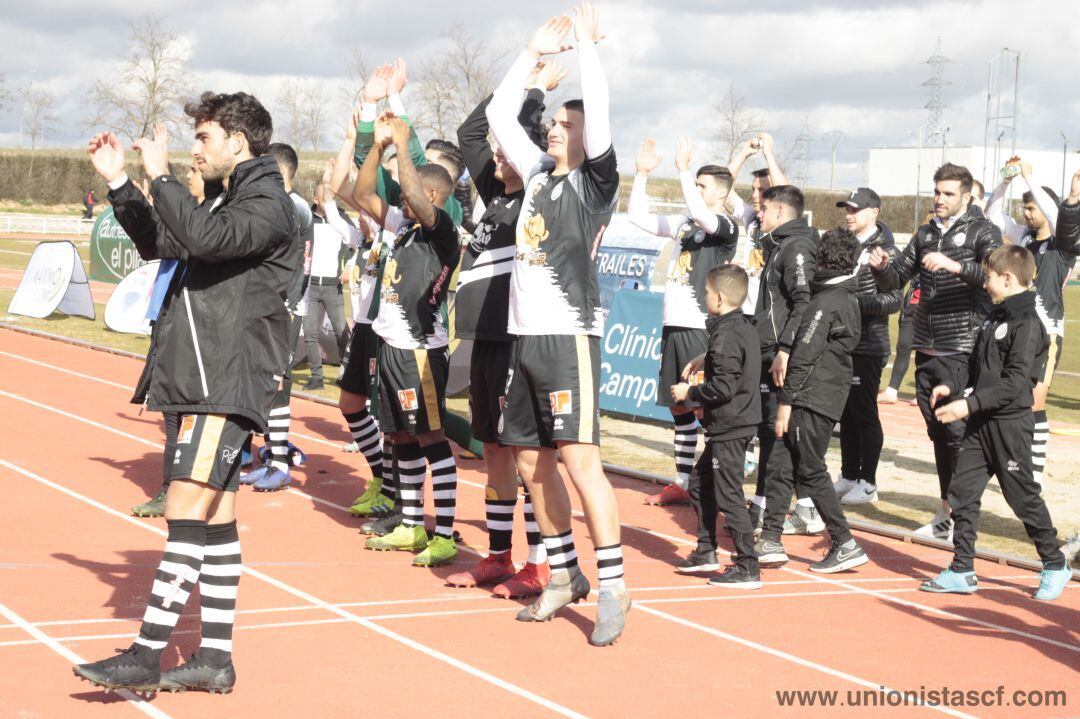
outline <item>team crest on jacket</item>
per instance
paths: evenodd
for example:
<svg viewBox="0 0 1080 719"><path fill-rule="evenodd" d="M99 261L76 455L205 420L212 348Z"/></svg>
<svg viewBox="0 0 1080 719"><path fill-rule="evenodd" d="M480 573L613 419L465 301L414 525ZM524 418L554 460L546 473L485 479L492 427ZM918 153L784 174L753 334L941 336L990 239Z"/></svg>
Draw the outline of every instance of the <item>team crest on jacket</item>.
<svg viewBox="0 0 1080 719"><path fill-rule="evenodd" d="M1002 323L996 328L994 336L996 340L1001 340L1005 338L1008 331L1008 327L1007 323Z"/></svg>
<svg viewBox="0 0 1080 719"><path fill-rule="evenodd" d="M958 232L953 236L952 241L955 246L959 247L964 245L966 241L966 233L962 232Z"/></svg>

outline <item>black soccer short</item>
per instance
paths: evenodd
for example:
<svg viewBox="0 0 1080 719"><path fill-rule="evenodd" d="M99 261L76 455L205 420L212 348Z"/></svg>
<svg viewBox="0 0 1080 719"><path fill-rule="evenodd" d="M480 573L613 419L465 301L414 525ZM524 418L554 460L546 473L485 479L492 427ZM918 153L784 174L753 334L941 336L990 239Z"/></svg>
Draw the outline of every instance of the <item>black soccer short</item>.
<svg viewBox="0 0 1080 719"><path fill-rule="evenodd" d="M378 350L378 368L379 398L378 405L380 430L387 433L404 431L414 435L442 429L445 411L445 394L449 368L448 351L446 347L435 349L399 349L381 341Z"/></svg>
<svg viewBox="0 0 1080 719"><path fill-rule="evenodd" d="M1050 334L1049 341L1048 358L1039 382L1048 385L1052 383L1053 377L1059 365L1062 353L1063 337L1060 335Z"/></svg>
<svg viewBox="0 0 1080 719"><path fill-rule="evenodd" d="M556 448L556 442L563 441L599 445L599 416L598 411L600 364L599 337L579 335L522 335L515 339L511 367L507 381L506 400L499 426L499 442L511 446Z"/></svg>
<svg viewBox="0 0 1080 719"><path fill-rule="evenodd" d="M241 463L241 449L254 429L250 421L237 415L207 414L180 414L175 453L170 465L167 463L167 480L189 479L216 489L235 492L238 488Z"/></svg>
<svg viewBox="0 0 1080 719"><path fill-rule="evenodd" d="M342 390L363 396L370 397L377 370L377 352L380 341L370 323L357 322L354 326L347 354L347 360L344 372L338 384Z"/></svg>
<svg viewBox="0 0 1080 719"><path fill-rule="evenodd" d="M507 380L512 358L513 342L493 341L474 340L472 348L470 367L470 379L469 398L472 434L478 440L485 443L498 443L498 426L505 401Z"/></svg>
<svg viewBox="0 0 1080 719"><path fill-rule="evenodd" d="M656 404L664 407L679 406L689 407L696 406L694 402L675 403L671 396L670 387L683 381L681 377L683 369L690 361L706 352L708 341L707 332L702 329L670 326L664 326L662 333L661 359Z"/></svg>

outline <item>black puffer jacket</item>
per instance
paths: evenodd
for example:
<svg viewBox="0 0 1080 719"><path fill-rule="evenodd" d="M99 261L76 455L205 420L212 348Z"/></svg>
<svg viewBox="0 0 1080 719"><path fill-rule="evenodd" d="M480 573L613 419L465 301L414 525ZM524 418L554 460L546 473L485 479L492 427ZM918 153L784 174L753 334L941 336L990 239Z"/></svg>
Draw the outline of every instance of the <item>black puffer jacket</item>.
<svg viewBox="0 0 1080 719"><path fill-rule="evenodd" d="M810 285L816 269L816 251L819 238L817 230L807 225L804 219L800 218L788 222L760 238L765 263L762 273L754 319L760 341L761 357L763 362L772 360L779 349L790 353L803 312L811 297Z"/></svg>
<svg viewBox="0 0 1080 719"><path fill-rule="evenodd" d="M813 283L813 297L806 307L789 363L780 398L783 404L810 410L838 422L845 407L853 373L852 355L860 334L861 314L854 294L856 285L855 276L821 270Z"/></svg>
<svg viewBox="0 0 1080 719"><path fill-rule="evenodd" d="M919 273L921 291L914 329L914 348L968 353L973 349L977 332L990 308L989 298L983 287L985 276L981 263L1002 241L999 229L986 219L977 207L970 206L964 214L957 218L943 235L936 221L920 227L902 253L881 272L875 274L879 287L884 290L900 289L914 274ZM922 265L924 256L938 251L962 265L959 275L942 270L931 272Z"/></svg>
<svg viewBox="0 0 1080 719"><path fill-rule="evenodd" d="M209 211L198 206L184 185L172 175L163 175L152 182L153 208L130 181L109 194L117 218L144 259L179 258L187 264L182 279L170 287L169 310L164 314L148 395L149 409L168 412L229 414L244 417L262 432L288 356L287 342L289 318L285 305L287 286L302 256L292 199L286 194L276 160L265 156L238 164L229 179L229 188Z"/></svg>
<svg viewBox="0 0 1080 719"><path fill-rule="evenodd" d="M901 309L903 298L900 289L883 291L878 288L873 273L868 264L863 263L858 266L856 273L856 298L860 308L862 330L854 354L869 356L888 356L891 352L891 344L889 332L889 316ZM885 223L878 221L877 232L862 245L865 258L876 247L880 247L890 256L890 261L894 261L898 254L891 229Z"/></svg>
<svg viewBox="0 0 1080 719"><path fill-rule="evenodd" d="M689 399L704 406L703 424L706 434L713 439L725 440L749 437L757 433L757 427L761 420L760 359L757 334L748 317L742 311L734 311L724 315L711 317L706 321L709 337L704 368L705 376L703 384L689 387Z"/></svg>

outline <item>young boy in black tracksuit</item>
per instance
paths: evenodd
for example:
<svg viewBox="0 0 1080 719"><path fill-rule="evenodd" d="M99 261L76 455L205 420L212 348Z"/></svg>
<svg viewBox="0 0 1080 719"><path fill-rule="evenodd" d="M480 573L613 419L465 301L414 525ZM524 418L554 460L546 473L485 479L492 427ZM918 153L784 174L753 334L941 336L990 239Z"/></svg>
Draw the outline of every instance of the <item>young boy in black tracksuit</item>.
<svg viewBox="0 0 1080 719"><path fill-rule="evenodd" d="M843 413L853 372L852 355L860 337L861 317L855 290L856 282L854 273L859 253L859 244L854 234L838 227L824 234L817 250L817 272L812 286L813 296L804 313L797 333L781 393L775 428L778 437L782 437L791 454L795 487L800 487L811 498L830 535L830 550L824 559L810 565L811 572L830 573L846 570L867 563L868 557L852 536L838 498L831 484L825 460L833 428ZM787 562L779 531L767 527L755 548L759 561L767 566ZM770 492L768 502L790 503L793 486L789 483L779 492Z"/></svg>
<svg viewBox="0 0 1080 719"><path fill-rule="evenodd" d="M675 402L693 401L703 406L703 422L707 438L705 450L690 475L689 493L698 518L698 547L677 569L681 572L712 571L720 568L717 561L716 514L723 512L734 542L733 566L708 580L711 585L756 589L761 587L758 561L754 551L753 525L743 497L744 459L748 443L756 433L760 422L761 402L758 379L760 360L759 338L751 320L740 310L747 294L749 282L746 271L736 265L721 265L708 271L705 283L707 310L708 349L704 361L704 383L692 386L684 382L671 387L671 395Z"/></svg>
<svg viewBox="0 0 1080 719"><path fill-rule="evenodd" d="M1042 376L1048 358L1049 338L1036 310L1036 294L1029 289L1036 271L1034 258L1026 248L1010 244L994 250L985 261L986 289L996 304L979 333L969 366L970 389L944 384L934 387L931 399L933 406L946 397L965 395L935 410L938 420L945 423L968 419L948 495L954 526L954 558L948 569L920 586L923 591L970 594L978 589L973 565L981 499L992 473L997 477L1002 493L1035 545L1044 567L1039 587L1033 597L1045 600L1057 599L1072 575L1056 539L1056 531L1033 474L1032 440L1034 431L1033 388Z"/></svg>

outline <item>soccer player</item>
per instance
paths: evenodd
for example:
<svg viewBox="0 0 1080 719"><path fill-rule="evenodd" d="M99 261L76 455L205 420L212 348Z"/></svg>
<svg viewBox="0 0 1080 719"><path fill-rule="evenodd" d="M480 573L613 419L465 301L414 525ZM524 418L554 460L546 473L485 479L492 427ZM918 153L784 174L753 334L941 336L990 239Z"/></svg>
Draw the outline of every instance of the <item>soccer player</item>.
<svg viewBox="0 0 1080 719"><path fill-rule="evenodd" d="M990 308L990 301L983 286L985 278L982 262L1001 242L1001 233L971 202L973 179L967 168L946 162L934 174L934 219L920 228L897 257L892 258L881 248L874 248L869 261L880 288L886 290L899 289L917 272L920 277L921 296L915 320L916 375L916 394L934 449L942 505L931 521L915 532L951 542L953 524L948 503L948 491L964 429L964 421L942 423L936 418L931 393L940 383L966 387L969 359L977 332Z"/></svg>
<svg viewBox="0 0 1080 719"><path fill-rule="evenodd" d="M152 410L180 412L180 423L166 502L167 544L155 575L139 635L131 646L104 660L75 666L75 674L101 687L148 692L166 688L230 692L237 678L231 659L236 593L242 568L235 505L242 445L252 430L263 430L287 355L289 316L285 303L288 285L301 254L293 204L285 191L275 159L265 156L272 130L271 116L254 97L244 94L205 94L184 108L196 127L191 152L206 182L221 182L226 189L209 212L201 211L183 183L169 173L168 137L163 125L156 126L152 137L135 141L150 184L153 208L127 177L121 141L112 133L96 134L87 147L94 167L108 183L116 217L145 256L184 259L187 268L174 293L147 399ZM161 674L159 660L195 584L199 584L203 634L199 650L186 664Z"/></svg>
<svg viewBox="0 0 1080 719"><path fill-rule="evenodd" d="M506 158L525 182L525 203L518 218L516 251L511 279L508 330L516 336L499 441L515 448L517 468L533 496L548 555L552 578L537 601L517 614L520 621L545 621L565 605L587 597L592 587L579 569L572 536L570 502L556 465L559 454L582 502L596 549L600 582L597 618L590 640L595 645L610 645L622 634L631 600L624 581L618 505L601 463L598 420L599 348L603 317L594 256L617 199L619 177L609 124L607 81L595 46L600 37L596 9L586 0L570 17L553 17L537 31L497 89L487 111L492 132ZM564 38L572 26L577 43L583 100L566 102L555 114L546 152L538 147L517 121L523 85L540 57L567 49Z"/></svg>
<svg viewBox="0 0 1080 719"><path fill-rule="evenodd" d="M675 161L688 214L663 216L648 213L647 177L660 163L652 138L644 140L638 152L635 179L629 205L629 218L634 224L652 234L675 239L677 255L671 266L664 292L661 358L657 403L670 408L674 421L675 483L645 500L648 505L689 504L688 484L694 461L700 426L694 412L695 402L675 402L667 389L679 383L682 371L690 361L705 353L708 343L707 333L706 278L712 268L730 262L735 254L739 233L737 225L724 208L734 180L727 168L715 165L704 165L691 174L692 146L688 138L680 137L677 142Z"/></svg>

